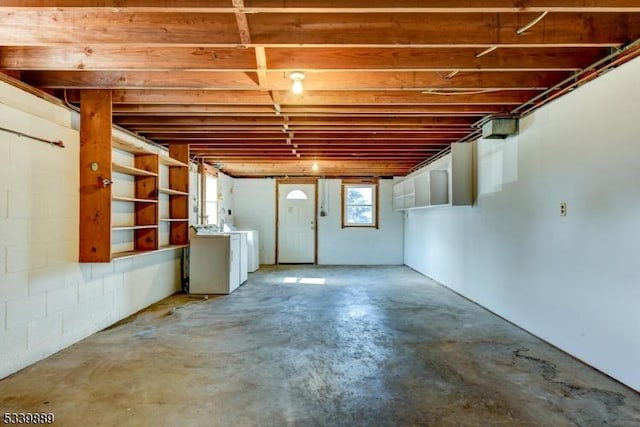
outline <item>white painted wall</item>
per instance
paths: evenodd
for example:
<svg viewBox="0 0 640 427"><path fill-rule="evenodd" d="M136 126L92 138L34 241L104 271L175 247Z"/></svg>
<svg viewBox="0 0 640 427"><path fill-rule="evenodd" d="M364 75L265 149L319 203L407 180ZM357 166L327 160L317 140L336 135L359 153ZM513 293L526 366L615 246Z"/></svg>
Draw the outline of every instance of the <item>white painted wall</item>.
<svg viewBox="0 0 640 427"><path fill-rule="evenodd" d="M218 201L218 214L220 219L226 224L231 225L235 225L234 192L234 179L231 177L219 171L218 174L218 178L217 182L218 192L221 196Z"/></svg>
<svg viewBox="0 0 640 427"><path fill-rule="evenodd" d="M237 228L246 230L250 229L259 231L260 251L260 264L275 264L275 239L276 201L275 197L276 185L276 179L234 179L234 200L235 224Z"/></svg>
<svg viewBox="0 0 640 427"><path fill-rule="evenodd" d="M397 265L403 263L403 218L401 213L395 212L391 209L392 187L392 180L380 180L379 203L380 229L362 228L341 228L341 181L336 179L319 181L318 205L323 204L323 197L327 197L324 205L327 216L318 218L318 263L328 265L366 265ZM275 264L276 216L276 181L272 179L234 179L234 198L236 225L239 229L256 228L260 231L261 247L261 264ZM323 184L327 183L326 192Z"/></svg>
<svg viewBox="0 0 640 427"><path fill-rule="evenodd" d="M0 130L0 378L52 354L121 319L179 290L179 266L178 251L170 251L104 264L78 264L79 184L79 131L72 129L72 120L77 120L76 114L0 82L0 126L51 140L61 139L66 146L63 150Z"/></svg>
<svg viewBox="0 0 640 427"><path fill-rule="evenodd" d="M504 140L480 140L477 145L477 176L478 196L475 206L410 211L405 222L405 259L407 264L632 387L640 390L640 287L637 267L640 245L640 59L636 59L542 108L520 122L520 135ZM560 201L568 202L568 216L559 216Z"/></svg>
<svg viewBox="0 0 640 427"><path fill-rule="evenodd" d="M327 187L325 191L325 209L328 215L318 218L318 263L329 265L398 265L403 263L403 213L392 211L392 193L393 181L389 179L379 179L379 228L341 228L341 179L327 179L320 183L321 190L326 183ZM319 192L319 204L322 204L322 192Z"/></svg>

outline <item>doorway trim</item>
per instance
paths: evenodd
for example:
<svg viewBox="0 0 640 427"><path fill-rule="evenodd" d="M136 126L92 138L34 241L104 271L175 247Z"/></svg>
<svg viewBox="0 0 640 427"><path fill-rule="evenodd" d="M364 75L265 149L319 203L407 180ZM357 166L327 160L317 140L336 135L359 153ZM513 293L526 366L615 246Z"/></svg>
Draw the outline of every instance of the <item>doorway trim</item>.
<svg viewBox="0 0 640 427"><path fill-rule="evenodd" d="M314 254L313 258L314 260L313 264L318 265L318 183L318 178L309 178L299 177L297 178L277 178L276 182L275 203L276 207L275 224L276 237L275 241L276 265L280 265L279 256L279 217L280 215L279 210L280 184L314 184L314 208L313 212L314 218Z"/></svg>

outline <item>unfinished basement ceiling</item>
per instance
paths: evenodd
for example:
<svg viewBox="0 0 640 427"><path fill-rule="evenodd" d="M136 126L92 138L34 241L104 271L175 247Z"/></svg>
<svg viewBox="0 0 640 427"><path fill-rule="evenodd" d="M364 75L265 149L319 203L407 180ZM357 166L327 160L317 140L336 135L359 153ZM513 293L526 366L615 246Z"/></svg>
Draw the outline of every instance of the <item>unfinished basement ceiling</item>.
<svg viewBox="0 0 640 427"><path fill-rule="evenodd" d="M201 159L236 177L319 175L326 176L402 176L457 141L471 140L478 135L477 122L491 115L521 114L612 67L640 54L640 3L636 0L529 0L339 0L215 0L157 1L150 7L143 0L8 0L0 8L0 70L77 105L82 89L113 89L113 122L159 144L189 144L193 158ZM302 70L304 93L292 94L290 74ZM316 161L320 170L311 170Z"/></svg>

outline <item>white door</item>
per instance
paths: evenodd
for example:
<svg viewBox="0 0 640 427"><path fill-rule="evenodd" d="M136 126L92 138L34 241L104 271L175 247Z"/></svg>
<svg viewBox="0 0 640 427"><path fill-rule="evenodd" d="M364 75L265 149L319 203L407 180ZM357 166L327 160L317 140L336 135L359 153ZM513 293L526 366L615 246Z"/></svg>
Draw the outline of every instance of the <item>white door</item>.
<svg viewBox="0 0 640 427"><path fill-rule="evenodd" d="M315 184L278 184L279 193L278 202L278 263L314 263L315 259Z"/></svg>

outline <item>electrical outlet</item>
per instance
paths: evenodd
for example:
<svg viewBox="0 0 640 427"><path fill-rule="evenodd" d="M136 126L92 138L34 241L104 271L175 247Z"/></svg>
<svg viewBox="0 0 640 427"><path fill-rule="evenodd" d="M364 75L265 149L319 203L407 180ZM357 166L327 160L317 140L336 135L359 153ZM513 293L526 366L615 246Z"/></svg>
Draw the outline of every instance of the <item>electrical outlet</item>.
<svg viewBox="0 0 640 427"><path fill-rule="evenodd" d="M560 205L560 216L567 216L567 203L565 202L561 202Z"/></svg>

